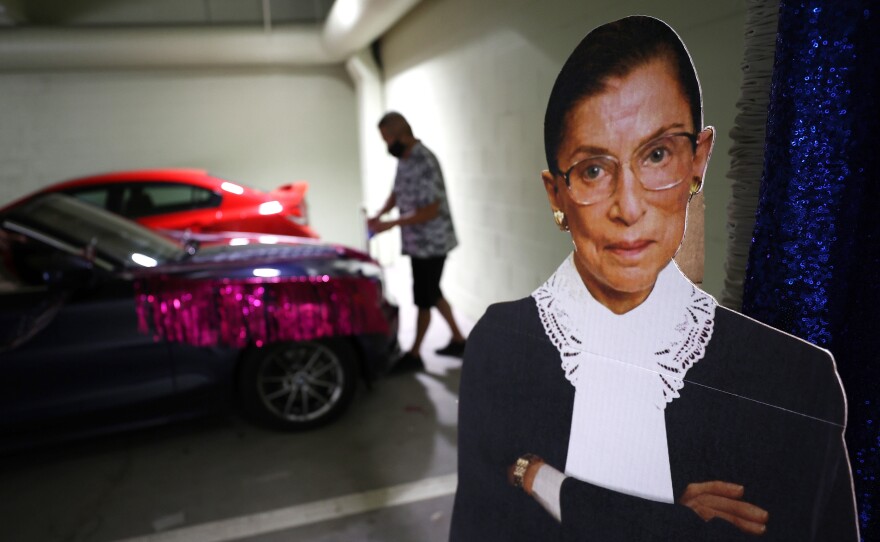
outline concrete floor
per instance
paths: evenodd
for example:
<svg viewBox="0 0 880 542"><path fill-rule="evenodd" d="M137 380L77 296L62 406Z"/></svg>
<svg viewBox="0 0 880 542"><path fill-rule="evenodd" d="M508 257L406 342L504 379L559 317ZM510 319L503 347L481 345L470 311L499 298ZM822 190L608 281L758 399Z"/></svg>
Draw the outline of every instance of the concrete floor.
<svg viewBox="0 0 880 542"><path fill-rule="evenodd" d="M0 474L0 541L95 542L126 540L242 540L267 542L279 540L350 541L443 541L447 540L456 473L457 407L460 360L432 355L450 339L448 330L437 313L423 348L426 371L394 373L377 382L371 391L361 388L349 413L329 427L301 434L283 434L255 427L233 415L56 446L3 458ZM387 273L401 306L401 344L406 348L412 341L415 314L409 291L408 259ZM459 315L459 322L466 333L473 325Z"/></svg>

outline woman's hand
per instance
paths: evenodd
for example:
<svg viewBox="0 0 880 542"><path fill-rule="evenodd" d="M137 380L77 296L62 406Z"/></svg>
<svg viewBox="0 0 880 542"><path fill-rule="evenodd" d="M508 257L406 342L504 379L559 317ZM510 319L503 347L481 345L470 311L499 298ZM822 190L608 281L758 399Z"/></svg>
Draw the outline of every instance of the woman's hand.
<svg viewBox="0 0 880 542"><path fill-rule="evenodd" d="M718 517L732 524L744 532L753 535L760 535L764 534L769 516L768 512L759 507L743 501L744 489L741 485L718 481L689 484L678 503L691 509L705 521Z"/></svg>

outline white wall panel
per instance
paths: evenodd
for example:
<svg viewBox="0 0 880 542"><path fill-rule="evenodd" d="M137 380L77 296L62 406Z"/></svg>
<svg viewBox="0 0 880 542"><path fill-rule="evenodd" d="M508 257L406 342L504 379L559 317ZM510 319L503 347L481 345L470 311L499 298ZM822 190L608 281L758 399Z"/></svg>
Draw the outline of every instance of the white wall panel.
<svg viewBox="0 0 880 542"><path fill-rule="evenodd" d="M361 198L355 93L349 78L341 66L295 70L189 71L83 72L0 75L0 204L58 180L104 171L154 167L199 167L266 191L286 182L303 179L310 182L309 200L312 226L328 240L363 247L363 231L358 209Z"/></svg>
<svg viewBox="0 0 880 542"><path fill-rule="evenodd" d="M666 20L681 34L695 61L703 88L706 121L717 127L718 139L706 181L706 259L704 287L715 296L721 293L726 237L726 202L729 196L727 152L739 89L745 7L742 0L714 3L675 0L661 4L647 1L585 2L578 0L425 0L382 39L382 53L386 79L386 107L400 111L410 120L415 132L437 155L443 168L461 246L451 254L443 288L455 304L477 318L489 303L527 295L551 273L571 247L568 237L556 231L538 175L546 167L543 154L543 115L552 84L567 55L589 29L610 20L632 14L649 14Z"/></svg>

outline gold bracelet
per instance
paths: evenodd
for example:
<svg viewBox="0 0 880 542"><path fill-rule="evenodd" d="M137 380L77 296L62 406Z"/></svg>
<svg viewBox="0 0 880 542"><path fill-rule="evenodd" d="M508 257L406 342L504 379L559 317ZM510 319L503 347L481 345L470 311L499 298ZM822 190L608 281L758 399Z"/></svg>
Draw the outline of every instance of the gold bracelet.
<svg viewBox="0 0 880 542"><path fill-rule="evenodd" d="M531 463L532 463L541 459L534 454L528 453L518 458L514 466L513 475L513 486L519 488L524 488L524 476L528 469Z"/></svg>

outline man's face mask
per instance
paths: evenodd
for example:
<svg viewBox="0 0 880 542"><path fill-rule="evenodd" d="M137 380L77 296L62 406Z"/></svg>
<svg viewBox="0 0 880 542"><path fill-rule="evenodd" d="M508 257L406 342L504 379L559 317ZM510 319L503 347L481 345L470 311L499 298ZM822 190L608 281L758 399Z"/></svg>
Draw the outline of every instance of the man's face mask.
<svg viewBox="0 0 880 542"><path fill-rule="evenodd" d="M398 140L388 146L388 153L395 157L399 158L403 155L406 149L405 145Z"/></svg>

